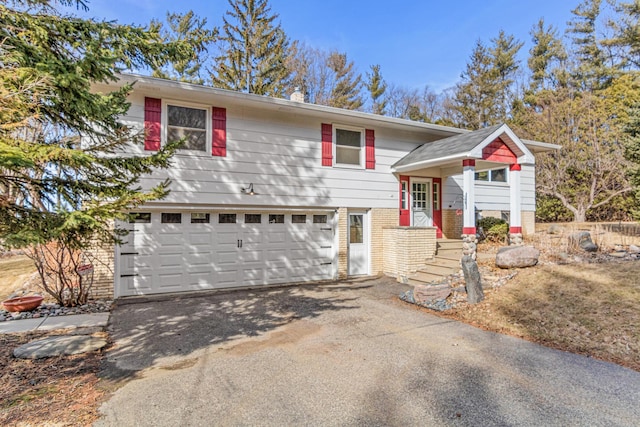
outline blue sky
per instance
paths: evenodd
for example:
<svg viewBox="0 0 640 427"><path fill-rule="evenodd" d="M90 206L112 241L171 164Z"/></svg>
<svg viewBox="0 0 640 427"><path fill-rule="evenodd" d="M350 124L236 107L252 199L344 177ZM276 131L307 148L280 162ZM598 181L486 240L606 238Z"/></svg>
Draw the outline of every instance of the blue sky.
<svg viewBox="0 0 640 427"><path fill-rule="evenodd" d="M418 88L428 85L437 92L451 86L458 80L477 39L487 42L503 29L525 43L521 56L524 62L531 43L529 32L540 16L562 32L580 0L413 0L270 0L272 11L279 14L282 26L290 38L303 41L311 46L327 50L335 49L347 53L349 58L354 61L360 72L369 71L369 65L380 64L383 78L395 84L411 88ZM184 12L191 10L214 25L221 26L223 13L228 9L227 0L185 0L177 1L155 0L88 0L89 12L81 15L127 23L146 24L153 18L163 19L167 11Z"/></svg>

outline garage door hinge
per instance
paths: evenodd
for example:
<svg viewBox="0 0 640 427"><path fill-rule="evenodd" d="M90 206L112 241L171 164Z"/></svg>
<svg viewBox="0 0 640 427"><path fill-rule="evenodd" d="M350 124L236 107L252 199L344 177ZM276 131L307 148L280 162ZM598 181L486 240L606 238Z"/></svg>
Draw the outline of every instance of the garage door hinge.
<svg viewBox="0 0 640 427"><path fill-rule="evenodd" d="M120 275L121 278L126 277L134 277L139 275L136 273L133 274L124 274Z"/></svg>
<svg viewBox="0 0 640 427"><path fill-rule="evenodd" d="M325 249L329 249L333 246L322 246L319 248Z"/></svg>

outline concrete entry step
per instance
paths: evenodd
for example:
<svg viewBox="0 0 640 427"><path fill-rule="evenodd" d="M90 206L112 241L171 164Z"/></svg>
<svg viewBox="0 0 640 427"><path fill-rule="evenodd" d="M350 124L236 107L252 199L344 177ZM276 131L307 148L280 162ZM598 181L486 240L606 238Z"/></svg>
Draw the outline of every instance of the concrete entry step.
<svg viewBox="0 0 640 427"><path fill-rule="evenodd" d="M433 274L443 276L448 276L455 273L459 270L459 265L453 264L455 265L449 265L437 264L428 263L424 267L420 268L417 272L421 272Z"/></svg>

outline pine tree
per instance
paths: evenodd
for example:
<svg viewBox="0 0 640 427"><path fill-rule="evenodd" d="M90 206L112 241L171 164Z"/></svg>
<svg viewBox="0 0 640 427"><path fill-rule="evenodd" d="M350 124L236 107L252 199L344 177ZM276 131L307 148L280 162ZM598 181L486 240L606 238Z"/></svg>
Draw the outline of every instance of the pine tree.
<svg viewBox="0 0 640 427"><path fill-rule="evenodd" d="M600 14L602 0L584 0L572 12L574 17L568 24L567 32L571 35L575 52L575 57L577 61L577 68L573 70L574 78L574 82L581 84L581 89L588 90L596 90L604 87L610 82L611 74L611 70L607 69L606 56L600 45L597 35L597 21Z"/></svg>
<svg viewBox="0 0 640 427"><path fill-rule="evenodd" d="M497 101L499 88L499 77L492 57L488 49L479 39L472 53L470 60L461 76L462 81L456 85L455 92L453 99L457 126L474 130L495 124L500 120Z"/></svg>
<svg viewBox="0 0 640 427"><path fill-rule="evenodd" d="M530 33L532 37L533 45L529 52L528 65L531 72L531 81L530 90L534 91L550 88L556 82L563 84L561 80L565 80L564 84L566 85L566 81L554 68L557 64L566 61L567 55L564 47L558 36L557 30L551 26L545 26L544 19L541 18Z"/></svg>
<svg viewBox="0 0 640 427"><path fill-rule="evenodd" d="M635 191L635 198L637 202L636 207L633 213L636 218L640 218L640 102L634 105L629 109L628 120L624 130L625 134L624 139L625 158L631 163L628 173L629 180Z"/></svg>
<svg viewBox="0 0 640 427"><path fill-rule="evenodd" d="M113 219L124 219L126 211L145 202L164 197L168 190L166 182L147 190L139 189L139 176L167 166L176 144L170 144L152 156L123 155L128 145L141 140L140 132L120 122L119 118L126 113L130 105L127 100L131 85L105 93L94 92L92 84L116 81L116 73L125 68L139 69L169 61L179 61L192 54L191 47L182 43L163 44L159 33L139 27L61 16L47 0L15 0L13 9L0 4L0 100L0 236L4 247L26 248L34 257L45 289L61 302L62 291L54 292L48 286L40 249L55 248L74 260L79 259L74 255L96 242L114 243L122 234L113 228ZM74 298L69 304L83 303L88 291L81 288ZM60 5L74 5L75 1L57 0ZM70 285L79 278L65 276Z"/></svg>
<svg viewBox="0 0 640 427"><path fill-rule="evenodd" d="M493 66L497 75L496 101L499 108L498 115L504 122L509 115L513 94L512 88L515 80L515 76L520 66L517 55L524 43L515 40L514 35L508 35L502 30L500 30L498 37L492 40L493 44L489 49L492 58Z"/></svg>
<svg viewBox="0 0 640 427"><path fill-rule="evenodd" d="M380 115L385 115L385 111L387 100L383 97L387 88L387 84L383 79L380 70L380 65L371 65L371 73L368 74L368 81L366 86L370 95L372 103L371 112Z"/></svg>
<svg viewBox="0 0 640 427"><path fill-rule="evenodd" d="M203 67L207 65L207 52L218 35L218 29L214 27L208 28L207 19L198 17L192 10L183 14L167 13L166 18L166 24L156 21L152 21L152 27L159 28L165 42L179 41L188 43L193 49L192 57L175 62L163 67L153 67L153 76L185 82L201 84L206 83L201 74Z"/></svg>
<svg viewBox="0 0 640 427"><path fill-rule="evenodd" d="M328 104L333 107L355 110L359 109L363 104L362 96L360 92L361 82L361 76L355 74L353 62L349 62L345 53L332 52L329 56L327 62L328 67L332 70L335 76L335 84L332 89L330 99Z"/></svg>
<svg viewBox="0 0 640 427"><path fill-rule="evenodd" d="M212 76L213 85L217 87L269 96L282 97L286 89L290 73L286 63L289 52L289 41L284 31L279 24L274 24L279 15L272 14L267 0L228 0L231 9L226 12L223 18L224 23L221 49L222 55L216 58Z"/></svg>
<svg viewBox="0 0 640 427"><path fill-rule="evenodd" d="M636 69L640 68L640 0L633 0L630 2L623 2L617 5L617 11L620 16L619 21L610 21L609 25L614 31L614 36L604 42L608 45L615 46L622 49L622 54L623 66L630 65Z"/></svg>

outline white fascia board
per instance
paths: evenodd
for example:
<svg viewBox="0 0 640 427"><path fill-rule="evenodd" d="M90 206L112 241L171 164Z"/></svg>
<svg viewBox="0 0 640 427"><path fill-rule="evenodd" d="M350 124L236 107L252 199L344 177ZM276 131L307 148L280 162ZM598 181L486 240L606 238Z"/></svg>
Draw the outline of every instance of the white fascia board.
<svg viewBox="0 0 640 427"><path fill-rule="evenodd" d="M483 157L483 149L498 137L503 134L507 135L523 154L517 157L519 164L535 164L535 157L526 146L513 132L506 124L501 126L484 140L483 142L479 144L469 153L470 157L481 158Z"/></svg>
<svg viewBox="0 0 640 427"><path fill-rule="evenodd" d="M430 159L422 161L396 167L395 167L390 170L394 173L397 173L413 171L429 167L432 167L444 164L450 163L455 160L462 160L474 157L467 153L459 153L454 155L444 157L440 157L435 159Z"/></svg>
<svg viewBox="0 0 640 427"><path fill-rule="evenodd" d="M278 111L301 112L322 117L329 115L351 118L378 124L384 127L392 127L415 131L430 131L446 137L469 132L468 130L402 119L362 112L314 104L235 91L176 81L134 74L118 74L119 81L126 83L136 83L140 86L144 85L153 91L162 89L189 92L196 92L206 95L221 98L226 98L229 102L247 105L258 106ZM106 83L111 86L117 83ZM143 90L148 89L144 86Z"/></svg>
<svg viewBox="0 0 640 427"><path fill-rule="evenodd" d="M533 152L539 153L543 152L547 152L556 150L560 150L562 147L561 145L531 140L521 140L526 146L531 148Z"/></svg>

